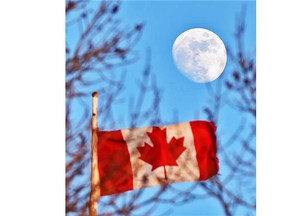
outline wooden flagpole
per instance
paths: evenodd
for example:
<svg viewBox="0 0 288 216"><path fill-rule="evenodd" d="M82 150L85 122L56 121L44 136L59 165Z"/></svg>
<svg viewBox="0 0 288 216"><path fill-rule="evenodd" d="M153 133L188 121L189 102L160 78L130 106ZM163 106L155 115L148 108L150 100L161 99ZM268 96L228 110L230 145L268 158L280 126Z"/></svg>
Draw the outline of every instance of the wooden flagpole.
<svg viewBox="0 0 288 216"><path fill-rule="evenodd" d="M97 216L97 205L98 207L97 200L100 196L99 179L98 167L97 150L97 145L98 139L97 135L98 127L98 99L99 95L96 91L92 93L93 103L92 101L93 106L92 127L92 136L91 155L92 153L91 160L91 182L90 203L90 216Z"/></svg>

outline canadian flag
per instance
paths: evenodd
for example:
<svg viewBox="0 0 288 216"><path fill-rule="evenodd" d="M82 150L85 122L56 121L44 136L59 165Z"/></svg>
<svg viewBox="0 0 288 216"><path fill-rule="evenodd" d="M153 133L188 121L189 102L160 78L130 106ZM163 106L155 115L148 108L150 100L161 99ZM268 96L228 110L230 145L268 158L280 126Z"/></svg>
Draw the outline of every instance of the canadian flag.
<svg viewBox="0 0 288 216"><path fill-rule="evenodd" d="M98 131L98 143L97 147L98 161L98 168L100 184L100 196L115 194L144 187L154 186L168 184L176 182L195 181L201 181L206 180L217 174L219 169L216 144L216 137L215 133L216 129L214 123L206 121L193 121L185 123L158 127L134 128L112 131Z"/></svg>

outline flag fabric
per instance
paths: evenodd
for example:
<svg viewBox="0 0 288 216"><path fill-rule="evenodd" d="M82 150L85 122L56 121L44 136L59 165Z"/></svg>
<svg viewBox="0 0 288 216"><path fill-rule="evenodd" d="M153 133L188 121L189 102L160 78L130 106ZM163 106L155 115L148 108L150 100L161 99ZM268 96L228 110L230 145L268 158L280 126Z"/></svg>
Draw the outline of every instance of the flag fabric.
<svg viewBox="0 0 288 216"><path fill-rule="evenodd" d="M217 174L219 169L215 134L216 128L213 122L203 121L193 121L185 123L158 127L134 128L111 131L98 131L98 145L97 143L98 168L100 184L100 196L122 193L126 191L147 187L168 184L176 182L199 181L204 181Z"/></svg>

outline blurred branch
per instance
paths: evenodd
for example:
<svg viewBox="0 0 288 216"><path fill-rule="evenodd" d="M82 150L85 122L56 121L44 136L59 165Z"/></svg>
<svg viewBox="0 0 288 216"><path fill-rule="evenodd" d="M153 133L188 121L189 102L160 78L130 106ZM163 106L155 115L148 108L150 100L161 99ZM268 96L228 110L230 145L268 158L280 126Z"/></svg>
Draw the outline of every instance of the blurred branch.
<svg viewBox="0 0 288 216"><path fill-rule="evenodd" d="M237 20L237 26L235 35L236 43L237 48L236 53L228 52L230 59L234 62L235 68L231 78L225 82L227 88L237 94L237 97L233 96L233 99L230 99L229 104L235 107L242 112L251 114L256 119L256 66L254 56L254 53L251 58L250 55L245 52L244 35L246 27L245 19L246 9L244 6L240 15Z"/></svg>

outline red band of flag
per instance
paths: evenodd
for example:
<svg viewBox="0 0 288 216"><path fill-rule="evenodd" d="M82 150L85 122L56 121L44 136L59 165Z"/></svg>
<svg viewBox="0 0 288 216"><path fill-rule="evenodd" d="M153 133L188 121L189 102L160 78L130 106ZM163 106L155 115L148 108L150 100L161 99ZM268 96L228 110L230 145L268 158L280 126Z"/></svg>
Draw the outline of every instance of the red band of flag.
<svg viewBox="0 0 288 216"><path fill-rule="evenodd" d="M130 190L133 190L133 177L129 154L126 142L124 140L121 131L117 130L118 131L110 131L104 132L98 131L98 168L100 180L100 195L102 196L104 195L115 194Z"/></svg>
<svg viewBox="0 0 288 216"><path fill-rule="evenodd" d="M206 180L215 175L218 171L219 170L218 159L216 155L217 150L216 141L216 134L215 136L216 127L213 122L197 121L192 121L194 122L190 122L190 123L194 138L194 143L196 150L196 156L198 163L200 174L199 180L201 181Z"/></svg>

